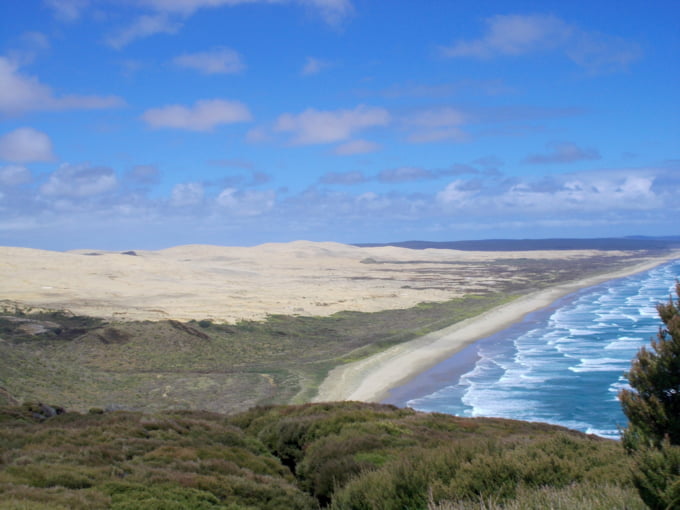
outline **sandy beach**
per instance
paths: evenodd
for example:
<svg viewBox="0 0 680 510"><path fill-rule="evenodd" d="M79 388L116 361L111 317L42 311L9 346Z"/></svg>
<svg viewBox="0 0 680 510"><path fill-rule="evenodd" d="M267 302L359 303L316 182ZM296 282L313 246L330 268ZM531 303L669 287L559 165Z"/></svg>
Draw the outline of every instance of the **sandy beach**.
<svg viewBox="0 0 680 510"><path fill-rule="evenodd" d="M648 270L664 262L678 258L680 254L675 254L633 265L625 269L579 280L531 293L477 316L403 344L398 345L368 358L332 369L319 388L315 402L346 400L380 402L388 396L389 390L404 384L414 377L453 355L469 344L498 332L523 319L527 314L548 306L558 299L581 289Z"/></svg>

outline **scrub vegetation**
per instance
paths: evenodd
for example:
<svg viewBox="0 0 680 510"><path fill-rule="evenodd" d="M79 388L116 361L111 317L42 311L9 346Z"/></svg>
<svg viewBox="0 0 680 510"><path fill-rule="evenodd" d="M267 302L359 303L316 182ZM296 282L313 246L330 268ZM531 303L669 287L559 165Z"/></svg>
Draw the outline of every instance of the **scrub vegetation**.
<svg viewBox="0 0 680 510"><path fill-rule="evenodd" d="M278 509L395 509L550 508L544 502L558 502L551 508L644 508L630 479L630 462L619 443L549 425L498 419L474 419L423 413L384 405L349 402L292 406L257 407L243 413L228 416L202 411L169 411L154 413L92 410L86 414L67 412L46 405L30 404L0 408L0 510L35 509Z"/></svg>
<svg viewBox="0 0 680 510"><path fill-rule="evenodd" d="M127 410L199 409L226 413L244 410L259 404L301 403L310 400L330 369L339 364L357 360L399 343L445 327L511 300L513 295L488 294L467 296L440 303L425 303L413 308L372 313L342 312L327 317L271 316L265 321L243 321L236 324L220 324L209 321L111 322L58 312L26 310L8 307L0 319L0 384L15 400L57 402L68 409L86 411L92 406Z"/></svg>
<svg viewBox="0 0 680 510"><path fill-rule="evenodd" d="M671 298L667 304L659 304L657 308L663 325L650 349L642 347L632 364L628 377L632 390L622 390L620 397L624 411L629 420L629 425L623 434L623 445L635 460L634 481L642 498L649 507L656 510L680 508L680 282L676 282L676 302Z"/></svg>

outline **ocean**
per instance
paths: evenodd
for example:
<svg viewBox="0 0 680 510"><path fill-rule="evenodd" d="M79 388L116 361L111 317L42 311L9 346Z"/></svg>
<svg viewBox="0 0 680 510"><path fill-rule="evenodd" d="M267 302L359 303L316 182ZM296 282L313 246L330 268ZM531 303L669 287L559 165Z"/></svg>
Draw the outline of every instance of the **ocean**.
<svg viewBox="0 0 680 510"><path fill-rule="evenodd" d="M628 386L624 375L641 346L648 345L658 332L661 323L656 310L656 303L667 302L674 293L675 281L680 279L680 259L648 271L587 288L559 300L549 307L526 316L524 320L505 330L477 342L392 392L386 402L419 410L471 417L485 416L551 423L609 438L618 438L627 421L617 397L618 391Z"/></svg>

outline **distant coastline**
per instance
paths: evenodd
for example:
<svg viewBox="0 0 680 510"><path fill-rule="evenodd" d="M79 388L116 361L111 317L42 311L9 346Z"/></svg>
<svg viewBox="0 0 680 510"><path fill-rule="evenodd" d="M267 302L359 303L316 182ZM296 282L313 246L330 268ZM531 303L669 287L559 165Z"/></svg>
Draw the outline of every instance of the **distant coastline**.
<svg viewBox="0 0 680 510"><path fill-rule="evenodd" d="M680 252L675 251L658 256L651 256L645 261L623 269L569 282L524 295L512 301L474 317L406 343L398 345L362 360L334 368L320 386L314 401L354 400L372 402L379 402L387 398L390 390L403 385L421 373L457 353L470 344L500 331L522 320L527 314L549 306L558 299L585 288L652 269L661 264L680 258Z"/></svg>

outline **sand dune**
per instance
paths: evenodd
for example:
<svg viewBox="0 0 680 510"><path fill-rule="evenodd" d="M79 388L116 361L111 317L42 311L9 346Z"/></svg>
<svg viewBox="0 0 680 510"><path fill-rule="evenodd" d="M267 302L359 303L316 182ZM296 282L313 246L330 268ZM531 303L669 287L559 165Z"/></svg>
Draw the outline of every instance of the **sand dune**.
<svg viewBox="0 0 680 510"><path fill-rule="evenodd" d="M591 257L594 251L476 252L431 249L419 251L393 247L362 248L335 243L316 243L299 241L285 244L265 244L255 247L181 246L158 251L136 251L134 255L93 250L55 252L21 248L0 247L0 300L14 301L30 306L71 310L75 313L128 320L155 320L170 318L182 320L206 318L223 321L264 318L269 314L327 315L344 310L369 311L409 307L424 301L439 301L493 287L496 279L487 269L490 262L506 263L513 259L562 259Z"/></svg>
<svg viewBox="0 0 680 510"><path fill-rule="evenodd" d="M545 259L586 258L594 254L588 251L530 252L472 252L434 249L418 251L392 247L362 248L335 243L315 243L301 241L284 244L266 244L254 247L183 246L157 251L135 251L136 255L90 250L82 250L64 253L20 248L0 247L0 298L32 306L65 309L78 313L108 318L156 320L166 318L185 320L207 318L226 321L262 318L269 314L297 314L326 315L345 310L370 311L409 307L424 301L439 301L492 287L496 281L486 268L489 262L516 259Z"/></svg>

